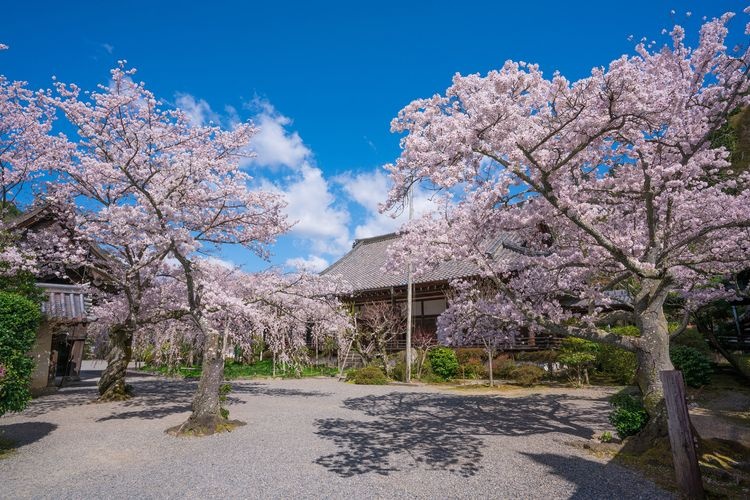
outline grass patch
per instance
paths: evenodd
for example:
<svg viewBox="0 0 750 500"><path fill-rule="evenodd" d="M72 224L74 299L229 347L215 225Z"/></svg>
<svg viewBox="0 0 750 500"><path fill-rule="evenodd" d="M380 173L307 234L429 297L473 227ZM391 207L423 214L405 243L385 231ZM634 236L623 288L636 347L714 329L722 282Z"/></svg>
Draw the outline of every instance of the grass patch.
<svg viewBox="0 0 750 500"><path fill-rule="evenodd" d="M239 379L273 377L273 360L264 360L253 364L245 364L230 362L226 363L224 370L224 375L227 380ZM180 366L175 369L164 366L145 365L140 370L167 376L186 378L199 378L201 374L201 366ZM301 374L302 377L328 376L335 376L338 372L337 368L320 365L302 367ZM284 372L280 364L277 364L276 377L287 378L296 378L297 375L293 369L289 368Z"/></svg>

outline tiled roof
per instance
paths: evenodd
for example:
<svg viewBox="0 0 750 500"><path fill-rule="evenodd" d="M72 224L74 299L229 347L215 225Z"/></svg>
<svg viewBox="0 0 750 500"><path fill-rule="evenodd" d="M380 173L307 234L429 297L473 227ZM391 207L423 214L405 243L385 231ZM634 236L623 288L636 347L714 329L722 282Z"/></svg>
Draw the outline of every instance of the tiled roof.
<svg viewBox="0 0 750 500"><path fill-rule="evenodd" d="M351 251L322 272L323 275L339 276L348 282L353 288L355 292L402 286L407 285L407 273L405 269L401 272L393 273L385 270L388 247L400 237L395 232L384 235L356 240ZM435 268L414 278L414 284L444 281L458 278L474 276L478 275L478 270L474 264L466 261L448 261L440 264ZM487 242L486 247L488 253L492 253L494 258L512 258L514 253L503 245L504 241L513 242L512 238L507 235Z"/></svg>

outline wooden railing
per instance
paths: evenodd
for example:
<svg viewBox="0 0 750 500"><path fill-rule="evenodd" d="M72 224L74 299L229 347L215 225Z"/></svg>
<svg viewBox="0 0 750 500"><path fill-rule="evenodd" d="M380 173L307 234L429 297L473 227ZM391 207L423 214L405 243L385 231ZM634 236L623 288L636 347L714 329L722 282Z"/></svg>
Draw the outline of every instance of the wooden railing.
<svg viewBox="0 0 750 500"><path fill-rule="evenodd" d="M37 283L37 286L43 289L47 300L41 304L41 309L43 314L46 318L51 319L74 321L87 321L89 318L89 313L91 305L90 296L86 293L85 288L75 285L70 285L46 283Z"/></svg>

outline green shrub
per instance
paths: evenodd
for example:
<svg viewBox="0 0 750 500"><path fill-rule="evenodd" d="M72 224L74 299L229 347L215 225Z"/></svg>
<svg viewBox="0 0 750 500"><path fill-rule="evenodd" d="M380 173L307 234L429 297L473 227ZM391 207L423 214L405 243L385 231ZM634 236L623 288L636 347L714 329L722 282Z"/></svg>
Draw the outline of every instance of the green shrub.
<svg viewBox="0 0 750 500"><path fill-rule="evenodd" d="M598 344L581 338L571 337L563 339L560 353L557 359L564 365L575 370L579 386L584 379L588 384L588 367L595 361L599 346Z"/></svg>
<svg viewBox="0 0 750 500"><path fill-rule="evenodd" d="M456 348L455 353L459 364L464 364L469 362L472 360L478 360L482 362L487 360L487 355L485 350L481 348Z"/></svg>
<svg viewBox="0 0 750 500"><path fill-rule="evenodd" d="M454 378L458 372L459 366L455 351L447 347L437 347L430 350L428 354L433 373L446 380Z"/></svg>
<svg viewBox="0 0 750 500"><path fill-rule="evenodd" d="M517 365L512 359L504 357L499 357L493 361L493 376L499 378L511 378L513 372L517 367Z"/></svg>
<svg viewBox="0 0 750 500"><path fill-rule="evenodd" d="M606 431L604 432L603 432L599 439L603 443L609 443L613 441L613 437L611 433L612 432Z"/></svg>
<svg viewBox="0 0 750 500"><path fill-rule="evenodd" d="M544 370L538 366L534 365L519 365L511 373L511 378L521 385L526 386L531 386L541 381L545 374Z"/></svg>
<svg viewBox="0 0 750 500"><path fill-rule="evenodd" d="M559 352L555 350L541 350L537 351L520 352L517 356L517 360L526 362L537 363L551 364L556 362L559 355Z"/></svg>
<svg viewBox="0 0 750 500"><path fill-rule="evenodd" d="M607 344L602 344L596 355L595 365L600 372L613 377L616 382L624 385L628 385L634 383L637 365L636 354L615 346Z"/></svg>
<svg viewBox="0 0 750 500"><path fill-rule="evenodd" d="M670 340L670 347L683 346L690 347L696 349L702 354L706 356L710 355L711 349L701 333L694 328L690 328Z"/></svg>
<svg viewBox="0 0 750 500"><path fill-rule="evenodd" d="M34 367L34 361L28 354L34 344L41 315L38 305L34 302L22 296L6 292L0 292L0 416L9 411L20 411L24 409L31 398L29 390L31 378Z"/></svg>
<svg viewBox="0 0 750 500"><path fill-rule="evenodd" d="M610 405L614 408L609 416L609 421L615 428L619 437L624 438L628 436L636 434L644 427L648 420L648 415L642 404L631 395L624 393L618 393L610 399Z"/></svg>
<svg viewBox="0 0 750 500"><path fill-rule="evenodd" d="M670 348L670 357L676 369L682 372L685 382L688 386L695 387L700 387L707 384L710 380L712 369L709 359L698 350L691 347L681 345L677 345Z"/></svg>
<svg viewBox="0 0 750 500"><path fill-rule="evenodd" d="M384 385L388 383L388 379L382 369L377 366L372 365L353 371L352 374L351 379L355 384L362 385ZM347 374L347 380L349 380L349 374Z"/></svg>
<svg viewBox="0 0 750 500"><path fill-rule="evenodd" d="M487 369L484 363L480 359L472 358L459 365L459 374L461 378L470 379L477 379L486 377L487 373Z"/></svg>

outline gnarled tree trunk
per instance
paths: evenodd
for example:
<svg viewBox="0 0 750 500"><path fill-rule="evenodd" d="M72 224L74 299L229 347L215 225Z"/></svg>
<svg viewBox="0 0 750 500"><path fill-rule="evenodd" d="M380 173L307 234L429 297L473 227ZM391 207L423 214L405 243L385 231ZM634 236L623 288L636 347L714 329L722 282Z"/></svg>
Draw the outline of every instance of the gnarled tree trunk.
<svg viewBox="0 0 750 500"><path fill-rule="evenodd" d="M637 295L634 305L635 319L641 335L635 344L637 362L636 381L642 393L644 406L649 416L649 422L636 439L645 445L655 439L668 437L667 419L663 388L660 377L660 371L673 369L669 352L669 339L668 322L664 312L664 304L668 291L667 283L663 280L644 280L641 292Z"/></svg>
<svg viewBox="0 0 750 500"><path fill-rule="evenodd" d="M186 422L179 426L168 429L167 432L174 435L191 435L195 436L208 435L220 432L229 431L244 423L239 421L226 419L221 414L220 388L224 379L224 360L220 333L212 328L206 328L207 335L203 351L202 371L198 387L192 403L192 413Z"/></svg>
<svg viewBox="0 0 750 500"><path fill-rule="evenodd" d="M112 327L109 336L109 350L107 356L107 366L98 383L99 397L99 401L121 401L129 398L130 396L125 380L127 367L132 357L132 351L133 329L125 324L119 324Z"/></svg>

